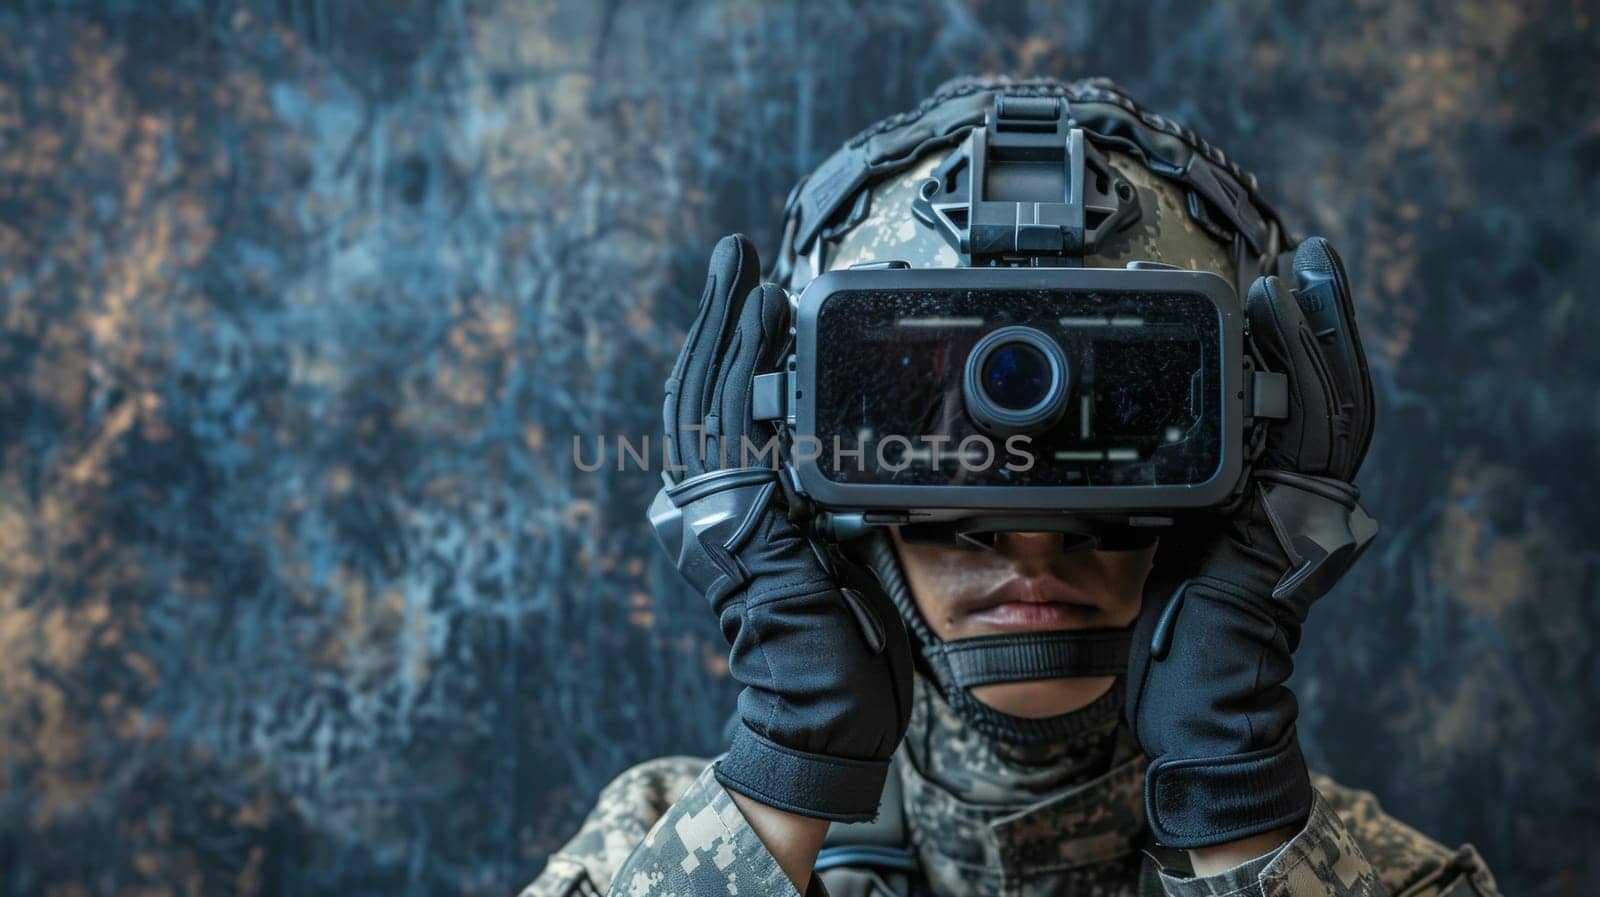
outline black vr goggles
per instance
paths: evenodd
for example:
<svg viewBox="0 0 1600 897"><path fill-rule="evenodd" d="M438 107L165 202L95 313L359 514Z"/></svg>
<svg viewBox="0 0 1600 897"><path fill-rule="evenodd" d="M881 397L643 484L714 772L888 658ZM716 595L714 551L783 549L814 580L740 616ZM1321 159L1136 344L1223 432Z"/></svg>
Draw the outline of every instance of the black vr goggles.
<svg viewBox="0 0 1600 897"><path fill-rule="evenodd" d="M785 371L756 376L755 416L786 423L793 487L825 512L818 522L834 537L844 537L871 525L900 524L928 539L1018 529L1079 531L1161 526L1166 513L1219 505L1236 495L1242 481L1248 424L1255 418L1284 416L1287 402L1283 375L1257 371L1243 348L1242 309L1232 286L1215 274L1138 264L1128 270L1073 268L911 269L901 266L831 272L812 282L797 300L794 352Z"/></svg>

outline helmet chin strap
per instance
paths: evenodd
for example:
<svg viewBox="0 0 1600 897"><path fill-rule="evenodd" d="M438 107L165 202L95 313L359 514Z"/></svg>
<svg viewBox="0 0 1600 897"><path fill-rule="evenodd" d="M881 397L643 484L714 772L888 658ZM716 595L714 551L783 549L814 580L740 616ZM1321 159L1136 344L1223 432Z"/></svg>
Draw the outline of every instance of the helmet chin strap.
<svg viewBox="0 0 1600 897"><path fill-rule="evenodd" d="M1131 634L1130 628L1035 632L1010 635L988 635L950 641L934 639L934 645L924 647L924 654L936 653L942 656L952 684L963 689L989 685L1053 678L1115 676L1126 672Z"/></svg>
<svg viewBox="0 0 1600 897"><path fill-rule="evenodd" d="M991 635L946 641L936 635L917 609L890 540L882 531L876 531L849 544L849 551L874 574L902 617L919 649L924 669L944 699L963 720L990 737L1014 744L1040 743L1075 734L1081 726L1072 713L1043 718L1020 717L995 710L971 695L973 687L1060 678L1119 676L1125 673L1133 627L1117 629L1070 630Z"/></svg>

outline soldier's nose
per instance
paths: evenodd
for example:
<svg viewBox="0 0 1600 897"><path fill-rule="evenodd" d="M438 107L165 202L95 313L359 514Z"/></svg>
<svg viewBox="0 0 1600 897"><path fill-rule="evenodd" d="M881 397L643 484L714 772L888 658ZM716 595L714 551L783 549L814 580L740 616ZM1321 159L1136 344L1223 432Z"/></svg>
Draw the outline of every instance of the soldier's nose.
<svg viewBox="0 0 1600 897"><path fill-rule="evenodd" d="M1040 576L1050 572L1054 561L1062 554L1063 538L1060 532L1001 532L994 535L993 548L1009 561L1020 576Z"/></svg>

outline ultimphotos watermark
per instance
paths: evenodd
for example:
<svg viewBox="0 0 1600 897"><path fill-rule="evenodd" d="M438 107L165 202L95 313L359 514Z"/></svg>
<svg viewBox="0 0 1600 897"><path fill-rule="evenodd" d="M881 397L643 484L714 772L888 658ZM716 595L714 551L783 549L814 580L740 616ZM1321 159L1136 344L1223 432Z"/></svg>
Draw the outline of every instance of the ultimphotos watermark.
<svg viewBox="0 0 1600 897"><path fill-rule="evenodd" d="M922 462L935 469L953 460L964 472L981 473L1000 467L1017 474L1034 468L1036 457L1028 448L1031 438L1024 434L1011 435L998 445L986 434L971 434L958 441L946 434L912 436L889 434L868 439L858 437L849 448L838 434L831 438L831 445L814 435L796 435L786 447L776 434L758 444L743 434L735 440L706 434L704 427L689 425L682 429L697 432L696 457L704 468L714 456L717 470L733 467L765 467L776 471L786 459L795 463L817 462L836 473L851 469L865 473L869 456L876 464L875 471L900 472ZM682 449L671 438L617 434L592 436L593 454L586 458L584 435L573 434L572 461L581 472L597 472L613 464L615 470L686 472Z"/></svg>

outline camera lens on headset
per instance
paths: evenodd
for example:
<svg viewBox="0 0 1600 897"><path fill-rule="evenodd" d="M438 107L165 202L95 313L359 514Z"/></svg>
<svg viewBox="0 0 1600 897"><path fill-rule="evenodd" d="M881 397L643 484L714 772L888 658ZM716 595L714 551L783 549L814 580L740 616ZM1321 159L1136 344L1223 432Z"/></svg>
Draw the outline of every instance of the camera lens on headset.
<svg viewBox="0 0 1600 897"><path fill-rule="evenodd" d="M1069 369L1065 354L1054 340L1034 327L1010 326L992 331L979 340L967 357L963 387L967 413L983 429L999 436L1043 432L1059 421L1065 407L1069 389Z"/></svg>
<svg viewBox="0 0 1600 897"><path fill-rule="evenodd" d="M994 404L1008 411L1020 411L1037 406L1047 398L1054 377L1049 361L1043 351L1028 343L1013 342L998 346L988 353L984 360L980 374L981 382L987 396Z"/></svg>

